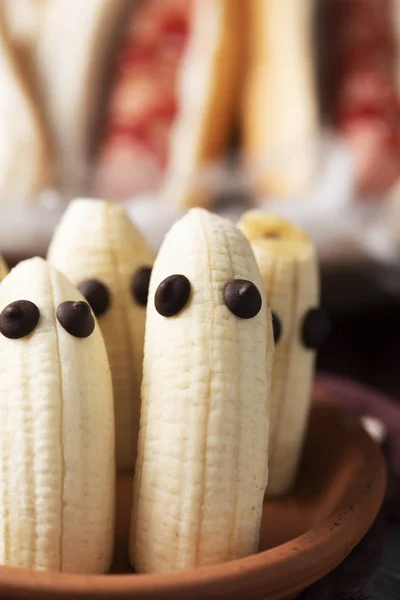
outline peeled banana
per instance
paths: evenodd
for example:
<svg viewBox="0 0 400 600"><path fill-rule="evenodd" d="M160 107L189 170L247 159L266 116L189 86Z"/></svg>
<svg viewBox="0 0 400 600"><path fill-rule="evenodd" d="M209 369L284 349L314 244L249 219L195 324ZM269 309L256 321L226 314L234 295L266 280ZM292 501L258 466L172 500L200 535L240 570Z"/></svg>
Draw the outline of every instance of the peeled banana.
<svg viewBox="0 0 400 600"><path fill-rule="evenodd" d="M146 326L141 421L135 477L130 539L130 561L140 573L165 572L187 569L246 556L257 551L263 500L267 480L269 413L269 384L266 364L268 347L274 344L267 321L266 301L260 274L249 245L238 229L225 220L202 209L191 209L168 233L155 262L150 284Z"/></svg>
<svg viewBox="0 0 400 600"><path fill-rule="evenodd" d="M34 570L85 573L99 573L109 570L113 548L115 479L114 426L111 377L103 339L88 304L72 284L42 259L36 258L19 264L3 281L0 290L0 564Z"/></svg>
<svg viewBox="0 0 400 600"><path fill-rule="evenodd" d="M313 244L305 232L280 217L260 211L248 211L243 216L238 226L251 243L263 280L264 288L272 309L276 348L273 365L269 462L269 478L267 496L277 496L289 490L295 480L307 423L314 370L315 351L323 341L329 326L325 317L318 307L319 301L319 284L317 258Z"/></svg>
<svg viewBox="0 0 400 600"><path fill-rule="evenodd" d="M8 271L7 265L1 255L0 256L0 281L7 275Z"/></svg>
<svg viewBox="0 0 400 600"><path fill-rule="evenodd" d="M49 249L48 258L51 263L68 277L81 290L96 314L105 340L113 379L116 428L116 453L117 467L121 470L132 469L135 463L140 407L140 389L142 373L145 314L145 309L153 256L145 241L133 225L122 207L105 201L90 199L77 199L69 206L55 234Z"/></svg>

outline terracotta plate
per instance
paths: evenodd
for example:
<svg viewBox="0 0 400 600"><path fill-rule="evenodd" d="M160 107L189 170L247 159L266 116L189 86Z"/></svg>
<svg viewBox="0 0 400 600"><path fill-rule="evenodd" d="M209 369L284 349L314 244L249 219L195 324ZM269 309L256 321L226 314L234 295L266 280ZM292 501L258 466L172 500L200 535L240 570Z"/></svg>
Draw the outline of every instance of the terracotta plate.
<svg viewBox="0 0 400 600"><path fill-rule="evenodd" d="M259 553L248 558L194 571L164 576L134 575L127 564L127 535L129 524L131 481L128 475L119 478L118 525L115 562L112 576L84 576L34 573L16 569L0 568L0 598L28 600L72 600L76 598L96 600L124 599L147 600L193 600L202 598L215 599L277 600L291 598L330 571L344 559L367 532L381 506L385 489L385 468L379 449L355 421L344 411L326 399L315 395L301 470L295 489L286 497L265 503Z"/></svg>

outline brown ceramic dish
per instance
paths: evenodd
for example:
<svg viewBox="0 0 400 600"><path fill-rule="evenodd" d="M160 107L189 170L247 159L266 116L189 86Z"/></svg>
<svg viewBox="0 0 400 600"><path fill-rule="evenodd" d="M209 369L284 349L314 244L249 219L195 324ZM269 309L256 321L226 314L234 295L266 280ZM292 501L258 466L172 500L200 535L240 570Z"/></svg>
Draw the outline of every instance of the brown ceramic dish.
<svg viewBox="0 0 400 600"><path fill-rule="evenodd" d="M385 489L385 468L379 449L355 421L342 409L326 399L315 395L300 476L294 490L283 499L265 502L259 553L242 560L179 574L166 575L134 575L129 569L126 558L131 484L129 475L119 479L119 498L116 557L112 576L84 576L34 573L16 569L0 568L0 597L9 600L72 600L77 599L112 600L177 600L216 599L277 600L293 598L301 591L336 567L360 541L371 525L381 505Z"/></svg>

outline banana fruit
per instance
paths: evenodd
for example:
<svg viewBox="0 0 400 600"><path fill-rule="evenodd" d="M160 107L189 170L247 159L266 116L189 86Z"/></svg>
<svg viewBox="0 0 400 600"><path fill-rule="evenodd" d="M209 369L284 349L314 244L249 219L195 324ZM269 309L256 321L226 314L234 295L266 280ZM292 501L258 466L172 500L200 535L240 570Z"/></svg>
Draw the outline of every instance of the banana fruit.
<svg viewBox="0 0 400 600"><path fill-rule="evenodd" d="M108 570L113 549L115 477L113 404L110 371L102 336L88 305L73 285L42 259L35 258L20 264L3 280L0 289L0 564L34 570L85 573L100 573Z"/></svg>
<svg viewBox="0 0 400 600"><path fill-rule="evenodd" d="M248 242L234 225L202 209L191 209L168 233L154 265L150 284L147 314L142 391L142 409L135 477L130 539L130 559L137 572L146 573L182 570L242 557L256 552L268 469L269 389L267 367L267 350L273 341L267 321L266 301L259 270Z"/></svg>
<svg viewBox="0 0 400 600"><path fill-rule="evenodd" d="M8 268L4 260L0 254L0 283L7 274L8 272Z"/></svg>
<svg viewBox="0 0 400 600"><path fill-rule="evenodd" d="M135 463L140 407L140 389L142 373L145 314L145 309L153 256L145 241L133 225L122 207L105 201L86 199L77 199L69 206L55 234L49 249L48 258L51 263L68 277L81 290L96 314L105 340L113 379L116 429L116 457L118 470L133 469Z"/></svg>
<svg viewBox="0 0 400 600"><path fill-rule="evenodd" d="M328 322L319 307L319 284L317 259L314 246L305 232L280 217L255 210L244 214L238 225L250 242L263 278L264 288L270 303L273 316L276 349L273 366L269 458L269 478L267 496L281 495L290 489L295 480L307 423L314 370L315 352L328 332Z"/></svg>

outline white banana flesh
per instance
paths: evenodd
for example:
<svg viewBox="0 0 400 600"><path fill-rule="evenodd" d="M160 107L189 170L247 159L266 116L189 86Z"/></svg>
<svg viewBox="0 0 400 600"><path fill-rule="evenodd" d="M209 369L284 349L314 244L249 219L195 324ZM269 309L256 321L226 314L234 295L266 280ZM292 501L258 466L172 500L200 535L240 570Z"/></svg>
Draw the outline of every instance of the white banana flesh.
<svg viewBox="0 0 400 600"><path fill-rule="evenodd" d="M0 254L0 283L7 274L8 272L8 268L4 260Z"/></svg>
<svg viewBox="0 0 400 600"><path fill-rule="evenodd" d="M10 339L0 334L0 564L34 570L85 573L100 573L109 570L113 548L115 487L114 427L111 376L104 343L97 323L91 336L81 339L73 336L62 327L56 316L58 306L65 301L83 301L83 297L67 279L41 259L36 258L19 264L0 285L0 312L11 303L20 300L32 301L40 311L39 321L31 333L20 339Z"/></svg>
<svg viewBox="0 0 400 600"><path fill-rule="evenodd" d="M48 260L76 285L88 280L97 280L107 287L110 297L108 309L98 319L105 341L111 368L114 392L116 431L116 457L118 470L133 469L135 463L140 409L140 389L142 373L145 315L145 306L139 304L132 291L132 285L135 274L143 267L152 267L153 255L147 243L132 223L122 207L105 201L90 199L78 199L70 204L55 234L49 249Z"/></svg>
<svg viewBox="0 0 400 600"><path fill-rule="evenodd" d="M271 420L269 456L269 478L267 496L276 496L287 492L293 484L296 476L307 424L314 371L315 353L304 346L302 339L302 325L308 310L319 305L319 284L317 258L313 244L305 232L279 217L260 211L250 211L242 216L239 226L250 242L263 278L264 289L269 301L272 312L278 317L282 327L282 335L277 343L274 358L272 383Z"/></svg>
<svg viewBox="0 0 400 600"><path fill-rule="evenodd" d="M224 301L224 289L228 282L239 278L251 281L258 289L264 307L266 303L261 277L249 244L236 227L202 209L193 209L169 231L156 260L150 284L146 328L141 420L135 478L130 540L130 559L136 570L141 573L164 572L187 569L242 557L257 551L264 493L267 484L269 412L269 385L266 364L268 347L273 344L266 311L262 309L252 318L240 318L231 313ZM187 277L192 289L187 303L176 316L163 317L155 307L155 294L161 282L175 273Z"/></svg>

